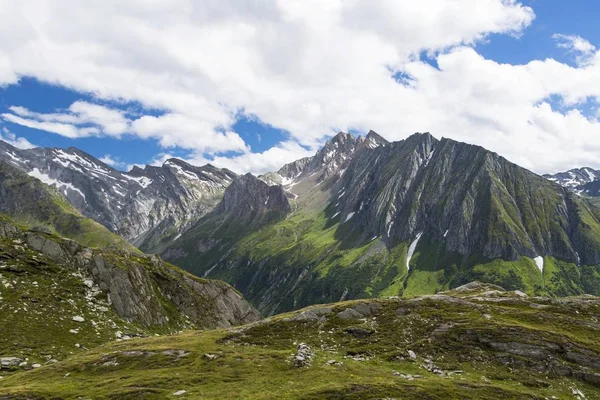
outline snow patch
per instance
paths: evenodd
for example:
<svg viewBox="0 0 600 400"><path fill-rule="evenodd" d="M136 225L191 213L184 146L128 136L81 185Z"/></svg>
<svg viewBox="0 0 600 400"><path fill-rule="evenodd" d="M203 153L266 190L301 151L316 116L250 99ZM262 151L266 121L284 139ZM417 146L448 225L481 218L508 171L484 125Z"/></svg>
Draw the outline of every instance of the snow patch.
<svg viewBox="0 0 600 400"><path fill-rule="evenodd" d="M434 150L430 152L425 162L425 165L423 166L427 166L431 160L435 152L435 150Z"/></svg>
<svg viewBox="0 0 600 400"><path fill-rule="evenodd" d="M355 212L350 212L352 213L349 213L344 222L344 223L351 219L355 214Z"/></svg>
<svg viewBox="0 0 600 400"><path fill-rule="evenodd" d="M175 169L177 175L178 175L190 180L200 180L196 174L190 172L183 169L180 165L168 161L163 164Z"/></svg>
<svg viewBox="0 0 600 400"><path fill-rule="evenodd" d="M388 226L387 235L389 238L390 234L390 233L394 223L394 221L391 221L390 225Z"/></svg>
<svg viewBox="0 0 600 400"><path fill-rule="evenodd" d="M421 238L422 234L422 232L418 233L415 239L410 245L408 251L406 265L407 265L407 269L410 270L410 261L413 255L420 238Z"/></svg>
<svg viewBox="0 0 600 400"><path fill-rule="evenodd" d="M538 256L534 258L534 262L535 262L538 269L543 273L544 265L544 261L543 257L539 256Z"/></svg>
<svg viewBox="0 0 600 400"><path fill-rule="evenodd" d="M50 186L56 186L57 189L63 192L66 197L69 189L70 190L78 192L86 202L85 194L79 189L70 183L63 182L52 178L48 175L41 172L38 168L34 168L33 170L28 173L28 175L37 179Z"/></svg>
<svg viewBox="0 0 600 400"><path fill-rule="evenodd" d="M126 179L134 181L144 188L148 187L153 181L149 178L144 176L139 177L135 177L127 175L128 174L123 174L123 175Z"/></svg>
<svg viewBox="0 0 600 400"><path fill-rule="evenodd" d="M446 230L443 236L444 238L447 237L449 230Z"/></svg>
<svg viewBox="0 0 600 400"><path fill-rule="evenodd" d="M594 181L596 178L597 177L593 174L592 173L588 168L586 168L583 170L587 173L590 180L590 181Z"/></svg>
<svg viewBox="0 0 600 400"><path fill-rule="evenodd" d="M23 160L20 158L16 156L16 155L9 151L7 151L6 154L14 160L18 162L22 162Z"/></svg>

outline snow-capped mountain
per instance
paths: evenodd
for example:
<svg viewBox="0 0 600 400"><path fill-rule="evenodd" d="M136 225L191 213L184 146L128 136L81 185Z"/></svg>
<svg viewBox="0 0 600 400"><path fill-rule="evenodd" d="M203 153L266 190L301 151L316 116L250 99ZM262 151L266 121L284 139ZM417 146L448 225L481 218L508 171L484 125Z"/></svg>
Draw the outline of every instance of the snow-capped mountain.
<svg viewBox="0 0 600 400"><path fill-rule="evenodd" d="M194 221L214 208L220 200L225 189L236 176L233 172L211 166L196 167L177 159L169 159L161 166L134 167L130 172L125 173L114 169L90 155L78 149L38 148L20 150L0 140L0 160L16 167L47 184L55 187L84 215L97 221L145 251L159 251L163 242L180 234Z"/></svg>
<svg viewBox="0 0 600 400"><path fill-rule="evenodd" d="M590 193L595 192L585 186L592 183L595 181L600 180L600 171L587 167L568 170L570 171L562 172L553 175L549 174L543 175L548 179L572 190L579 194L585 194L595 196Z"/></svg>

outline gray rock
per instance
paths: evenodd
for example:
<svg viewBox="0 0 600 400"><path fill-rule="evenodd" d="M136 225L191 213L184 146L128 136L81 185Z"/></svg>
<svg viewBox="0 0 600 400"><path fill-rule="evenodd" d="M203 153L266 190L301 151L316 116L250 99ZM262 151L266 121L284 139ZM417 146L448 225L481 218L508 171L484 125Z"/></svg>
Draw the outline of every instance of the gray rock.
<svg viewBox="0 0 600 400"><path fill-rule="evenodd" d="M306 367L311 365L314 353L310 347L305 343L300 343L297 347L297 351L294 357L294 366L297 368Z"/></svg>
<svg viewBox="0 0 600 400"><path fill-rule="evenodd" d="M346 320L352 320L365 318L362 314L351 308L348 308L338 313L337 316L338 318Z"/></svg>
<svg viewBox="0 0 600 400"><path fill-rule="evenodd" d="M1 357L0 360L0 366L4 368L16 366L18 366L23 360L19 358L15 357Z"/></svg>

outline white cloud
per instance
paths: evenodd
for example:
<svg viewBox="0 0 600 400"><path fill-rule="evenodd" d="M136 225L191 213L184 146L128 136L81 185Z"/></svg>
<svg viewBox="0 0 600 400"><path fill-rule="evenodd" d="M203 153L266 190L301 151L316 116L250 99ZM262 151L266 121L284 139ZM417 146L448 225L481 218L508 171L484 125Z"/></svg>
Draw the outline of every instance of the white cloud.
<svg viewBox="0 0 600 400"><path fill-rule="evenodd" d="M264 171L300 155L320 144L325 136L337 130L374 129L393 141L417 131L430 131L434 134L480 144L541 173L586 164L598 167L599 121L576 112L550 108L549 96L558 96L564 107L572 108L600 97L600 57L593 44L574 36L555 36L560 46L577 54L580 61L575 67L548 58L521 65L502 64L484 58L469 46L495 33L519 36L534 20L534 11L514 0L425 0L417 2L373 0L294 1L280 0L241 2L231 0L196 2L188 0L119 1L85 2L62 0L7 0L0 3L0 18L7 23L0 26L0 86L25 75L91 94L102 100L122 102L137 101L146 106L167 111L161 116L144 115L136 117L96 104L77 102L68 109L45 115L14 107L2 117L8 121L72 137L106 135L117 137L129 134L158 141L165 148L176 146L192 150L197 161L210 160L238 170ZM252 152L232 127L239 112L255 115L263 122L290 132L290 139L258 155ZM409 87L395 82L391 73L402 71L413 78ZM418 56L423 50L438 61L439 70L419 60ZM239 153L231 158L222 155L230 151Z"/></svg>
<svg viewBox="0 0 600 400"><path fill-rule="evenodd" d="M596 51L596 47L587 40L577 35L554 34L553 37L557 42L558 47L559 47L571 50L577 54L577 62L583 65L587 64L593 61L592 59Z"/></svg>
<svg viewBox="0 0 600 400"><path fill-rule="evenodd" d="M83 101L76 101L66 110L54 113L38 113L21 106L9 106L10 113L0 114L3 119L12 123L35 129L47 131L71 138L105 135L119 137L128 130L130 122L121 111L111 109L104 106L94 104Z"/></svg>
<svg viewBox="0 0 600 400"><path fill-rule="evenodd" d="M117 168L122 169L128 167L127 163L121 161L120 159L109 154L107 154L102 157L98 159L108 165L114 168Z"/></svg>
<svg viewBox="0 0 600 400"><path fill-rule="evenodd" d="M226 168L240 174L247 172L251 172L258 175L271 171L277 171L284 165L304 157L312 156L315 152L315 149L307 149L292 141L285 141L260 153L252 153L250 152L230 157L217 156L213 158L206 158L201 155L189 158L186 161L193 164L200 165L210 163L221 168Z"/></svg>
<svg viewBox="0 0 600 400"><path fill-rule="evenodd" d="M37 147L26 139L22 137L18 137L13 133L9 131L6 127L3 127L0 136L0 140L2 140L17 148L22 149L27 149Z"/></svg>

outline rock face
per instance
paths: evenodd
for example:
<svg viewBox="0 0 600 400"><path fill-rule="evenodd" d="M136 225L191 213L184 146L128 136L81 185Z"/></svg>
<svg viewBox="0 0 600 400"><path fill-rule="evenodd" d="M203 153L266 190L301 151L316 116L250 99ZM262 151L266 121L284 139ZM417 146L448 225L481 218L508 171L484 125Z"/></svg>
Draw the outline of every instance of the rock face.
<svg viewBox="0 0 600 400"><path fill-rule="evenodd" d="M66 197L71 204L85 216L93 219L145 251L159 251L165 244L184 231L196 220L213 209L220 200L225 189L236 176L233 172L211 166L195 167L177 159L167 160L161 167L147 166L143 169L135 167L127 174L114 169L88 154L77 149L38 148L23 150L15 148L0 140L0 160L19 169L49 185L53 186Z"/></svg>
<svg viewBox="0 0 600 400"><path fill-rule="evenodd" d="M323 148L317 152L314 156L301 159L286 165L275 173L269 173L259 177L268 183L275 184L280 184L287 187L309 179L317 183L321 182L342 172L344 168L353 157L356 152L365 148L375 148L381 146L385 146L390 143L374 131L369 131L365 138L361 137L357 138L351 134L340 132L325 144Z"/></svg>
<svg viewBox="0 0 600 400"><path fill-rule="evenodd" d="M260 320L258 312L244 300L240 293L224 282L200 279L163 262L158 256L149 256L117 249L86 248L74 241L36 230L22 230L4 217L0 217L0 319L2 323L2 334L0 340L0 354L3 366L11 371L32 368L59 360L78 350L84 350L114 340L126 340L133 337L176 332L182 329L205 329L224 328ZM30 362L21 363L24 358Z"/></svg>
<svg viewBox="0 0 600 400"><path fill-rule="evenodd" d="M563 295L583 293L600 294L600 211L572 192L510 162L498 155L479 147L446 139L438 140L428 133L415 135L391 144L372 132L364 139L340 133L314 156L286 166L279 171L260 177L266 182L280 182L289 196L294 199L295 209L285 220L273 220L247 231L244 225L204 217L164 253L166 258L196 274L227 279L266 314L280 312L314 303L381 295L414 295L444 290L474 280L481 280L530 293ZM254 190L243 193L244 205L251 204ZM235 206L221 204L219 208L234 210Z"/></svg>
<svg viewBox="0 0 600 400"><path fill-rule="evenodd" d="M253 175L249 173L238 178L226 189L222 200L216 208L214 213L227 214L236 219L247 220L262 214L269 212L274 212L285 214L291 212L291 207L284 191L282 187L278 185L271 186L260 180Z"/></svg>

